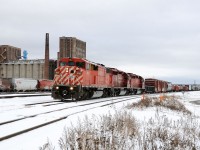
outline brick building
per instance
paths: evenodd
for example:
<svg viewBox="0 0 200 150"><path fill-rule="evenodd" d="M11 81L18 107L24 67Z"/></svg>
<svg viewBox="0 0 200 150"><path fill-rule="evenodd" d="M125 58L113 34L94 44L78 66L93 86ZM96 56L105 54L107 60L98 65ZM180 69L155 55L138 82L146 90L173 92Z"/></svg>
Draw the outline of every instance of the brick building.
<svg viewBox="0 0 200 150"><path fill-rule="evenodd" d="M86 42L80 40L74 37L60 37L59 45L58 60L61 58L67 57L71 57L86 58Z"/></svg>
<svg viewBox="0 0 200 150"><path fill-rule="evenodd" d="M21 57L21 49L19 48L8 45L0 45L0 63L4 62L13 61L19 60Z"/></svg>

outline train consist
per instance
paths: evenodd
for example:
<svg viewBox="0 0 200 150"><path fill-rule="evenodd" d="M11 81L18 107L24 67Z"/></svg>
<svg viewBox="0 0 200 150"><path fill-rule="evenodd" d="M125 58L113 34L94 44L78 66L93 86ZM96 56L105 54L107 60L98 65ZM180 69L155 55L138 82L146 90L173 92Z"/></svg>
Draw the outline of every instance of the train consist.
<svg viewBox="0 0 200 150"><path fill-rule="evenodd" d="M130 73L126 73L117 69L105 67L104 65L91 62L85 59L77 58L64 58L60 60L59 65L55 71L54 80L54 85L52 89L52 97L55 99L67 99L72 97L77 100L88 99L96 97L105 97L121 95L134 94L138 92L143 92L145 88L144 84L144 80L141 76L134 74Z"/></svg>
<svg viewBox="0 0 200 150"><path fill-rule="evenodd" d="M0 78L0 91L8 92L21 91L51 91L53 84L53 80L48 80L42 79L44 80L39 80L24 78Z"/></svg>
<svg viewBox="0 0 200 150"><path fill-rule="evenodd" d="M176 92L181 91L196 90L187 85L175 85L169 82L152 78L148 78L144 79L142 76L131 73L129 73L113 68L105 67L104 65L92 62L85 59L77 58L62 58L59 62L59 66L55 69L55 73L54 80L45 80L47 79L39 80L23 78L0 78L0 91L10 92L15 91L51 91L53 99L59 99L63 100L71 98L73 99L80 100L89 99L97 97L106 97L124 95L138 94L143 92L148 93L155 93Z"/></svg>
<svg viewBox="0 0 200 150"><path fill-rule="evenodd" d="M107 97L112 96L127 95L146 92L148 93L167 92L174 91L178 91L177 86L172 85L170 82L154 79L149 78L144 80L142 76L131 73L127 73L123 71L113 68L105 67L104 65L91 62L85 59L77 58L62 58L59 62L59 66L55 69L54 84L52 90L52 97L55 99L60 99L62 100L72 98L72 99L81 100L93 98L98 97ZM189 89L184 89L187 90Z"/></svg>

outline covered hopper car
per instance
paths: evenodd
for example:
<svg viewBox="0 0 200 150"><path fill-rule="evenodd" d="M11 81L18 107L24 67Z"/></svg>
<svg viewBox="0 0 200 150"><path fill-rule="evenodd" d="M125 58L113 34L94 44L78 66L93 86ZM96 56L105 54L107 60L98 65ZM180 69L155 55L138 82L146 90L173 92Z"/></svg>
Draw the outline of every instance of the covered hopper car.
<svg viewBox="0 0 200 150"><path fill-rule="evenodd" d="M0 78L0 91L5 92L22 91L51 91L53 84L53 80L49 80L43 79L39 80L27 78Z"/></svg>

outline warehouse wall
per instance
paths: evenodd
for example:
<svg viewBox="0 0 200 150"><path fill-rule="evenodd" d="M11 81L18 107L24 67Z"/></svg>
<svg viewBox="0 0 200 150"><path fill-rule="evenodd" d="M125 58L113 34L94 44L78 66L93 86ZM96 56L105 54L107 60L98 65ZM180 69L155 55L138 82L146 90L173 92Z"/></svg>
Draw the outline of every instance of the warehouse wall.
<svg viewBox="0 0 200 150"><path fill-rule="evenodd" d="M32 62L34 63L1 63L0 66L0 78L27 78L40 79L44 79L44 65L43 61L42 63ZM56 62L55 61L51 61L53 62L50 62L49 73L49 79L53 79L54 75L54 70L56 66Z"/></svg>

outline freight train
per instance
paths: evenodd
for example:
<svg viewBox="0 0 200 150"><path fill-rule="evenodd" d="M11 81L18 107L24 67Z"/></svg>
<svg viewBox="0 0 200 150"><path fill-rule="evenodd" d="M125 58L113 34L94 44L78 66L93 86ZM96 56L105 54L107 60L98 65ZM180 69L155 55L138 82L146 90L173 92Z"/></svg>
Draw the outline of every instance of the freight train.
<svg viewBox="0 0 200 150"><path fill-rule="evenodd" d="M80 100L89 99L97 97L105 97L134 94L146 92L149 93L168 92L176 90L170 82L154 79L149 78L145 80L142 76L131 73L129 73L113 68L106 67L102 64L95 63L81 58L62 58L59 62L58 66L55 70L54 80L54 84L52 90L52 97L55 99L59 99L63 100L73 98L71 99Z"/></svg>
<svg viewBox="0 0 200 150"><path fill-rule="evenodd" d="M173 84L170 82L165 81L151 78L146 78L145 81L145 92L148 93L158 93L173 92L185 91L189 91L189 85L179 85Z"/></svg>
<svg viewBox="0 0 200 150"><path fill-rule="evenodd" d="M7 92L13 92L18 91L16 92L23 91L51 91L53 84L53 80L48 80L44 79L38 80L34 79L22 78L0 78L0 91Z"/></svg>
<svg viewBox="0 0 200 150"><path fill-rule="evenodd" d="M148 78L144 79L142 76L131 73L127 73L123 71L113 68L105 67L104 65L92 62L85 59L77 58L62 58L59 62L59 66L55 69L55 73L54 80L49 80L43 79L39 80L23 78L0 78L0 91L8 92L19 91L51 91L53 99L59 99L63 100L71 98L73 99L80 100L89 99L97 97L106 97L124 95L137 94L145 92L146 93L156 93L173 92L193 90L195 89L188 85L175 85L169 82L152 78Z"/></svg>

